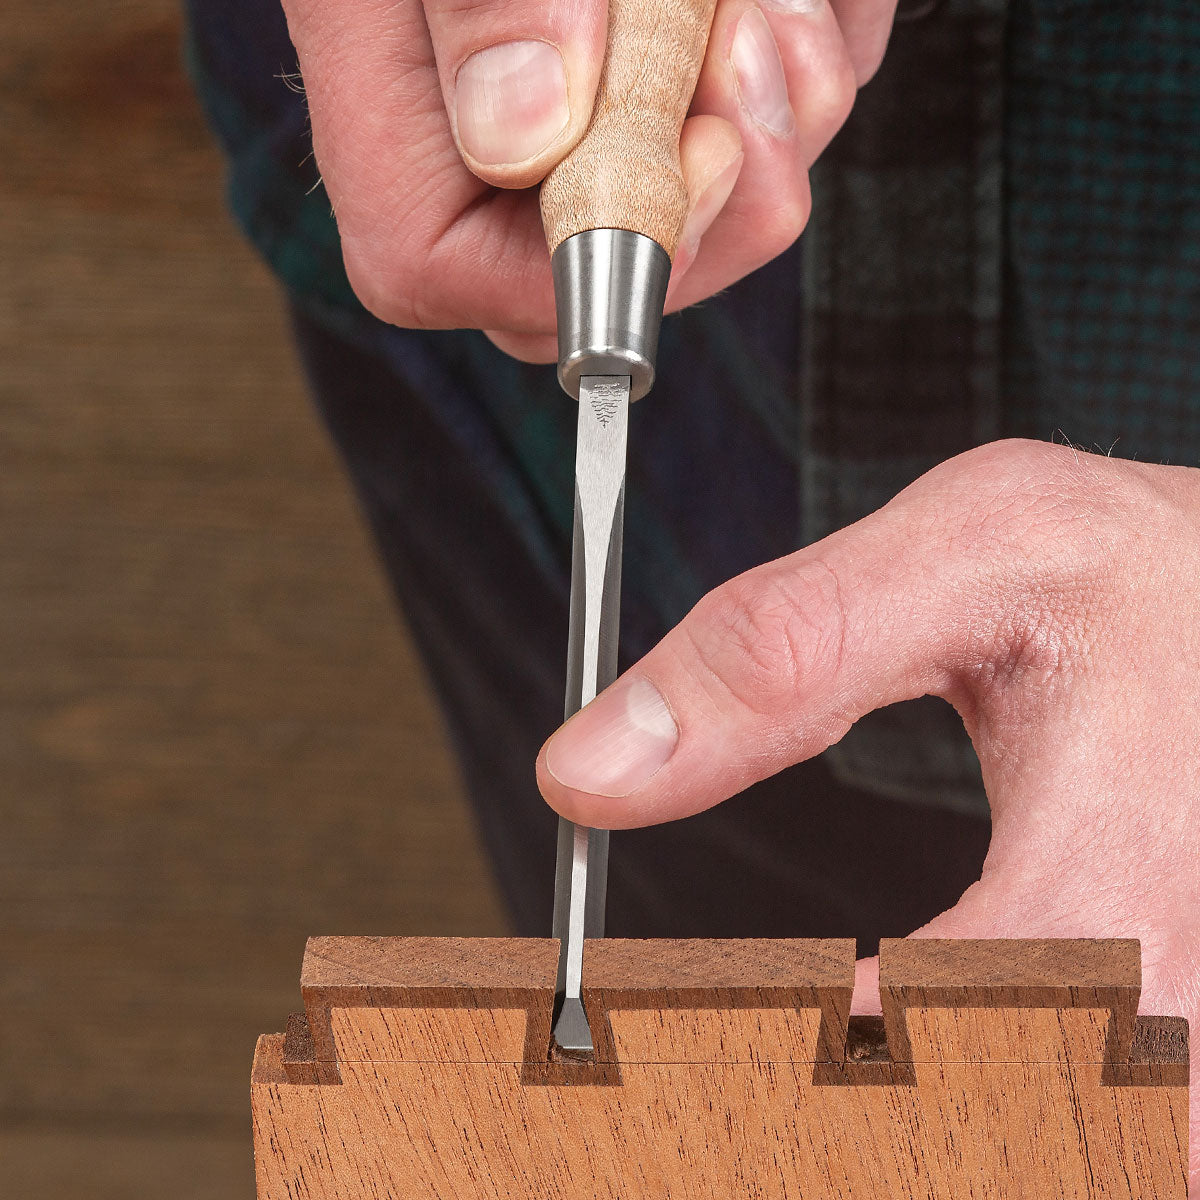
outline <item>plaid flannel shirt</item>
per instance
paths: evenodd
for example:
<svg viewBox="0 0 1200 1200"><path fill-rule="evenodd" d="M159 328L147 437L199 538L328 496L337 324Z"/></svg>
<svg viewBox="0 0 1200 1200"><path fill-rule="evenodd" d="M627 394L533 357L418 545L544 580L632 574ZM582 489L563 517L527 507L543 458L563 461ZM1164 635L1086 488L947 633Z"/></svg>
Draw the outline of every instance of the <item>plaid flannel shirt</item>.
<svg viewBox="0 0 1200 1200"><path fill-rule="evenodd" d="M997 436L1057 438L1142 460L1200 465L1200 4L1180 0L903 0L887 59L813 173L813 216L800 245L724 295L665 322L656 395L636 409L631 449L623 638L629 656L644 652L704 591L750 565L783 554L869 513L937 462ZM573 417L549 370L512 363L475 332L429 333L388 329L362 311L346 283L333 219L311 163L303 100L279 81L296 64L276 0L190 0L190 64L213 124L229 152L231 205L249 235L301 305L341 336L385 350L403 386L436 394L443 421L487 476L548 573L564 575L569 549ZM929 698L871 714L827 754L842 778L892 797L977 811L985 807L977 762L956 715ZM713 487L723 492L721 521L694 498Z"/></svg>

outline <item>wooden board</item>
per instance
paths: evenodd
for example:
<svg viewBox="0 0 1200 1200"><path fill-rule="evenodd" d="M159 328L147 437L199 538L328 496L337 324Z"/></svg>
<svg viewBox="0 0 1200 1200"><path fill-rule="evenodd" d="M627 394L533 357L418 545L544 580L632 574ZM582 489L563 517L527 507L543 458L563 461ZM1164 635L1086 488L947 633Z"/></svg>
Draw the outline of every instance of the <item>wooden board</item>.
<svg viewBox="0 0 1200 1200"><path fill-rule="evenodd" d="M309 941L302 973L304 1013L291 1016L286 1033L260 1038L251 1075L258 1200L400 1197L410 1200L506 1200L520 1198L798 1197L966 1200L1118 1197L1185 1200L1188 1130L1188 1030L1181 1017L1138 1017L1140 950L1134 941L947 942L886 940L880 949L882 1018L849 1018L855 949L852 941L597 941L586 947L584 998L597 1049L589 1061L564 1061L551 1052L549 1034L558 946L553 940L320 938Z"/></svg>

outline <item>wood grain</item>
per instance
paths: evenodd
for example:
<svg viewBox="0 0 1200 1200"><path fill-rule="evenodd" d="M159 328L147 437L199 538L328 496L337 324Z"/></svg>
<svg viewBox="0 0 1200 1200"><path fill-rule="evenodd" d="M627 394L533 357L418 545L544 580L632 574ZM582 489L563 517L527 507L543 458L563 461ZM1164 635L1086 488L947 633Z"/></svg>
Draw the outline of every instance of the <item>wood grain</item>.
<svg viewBox="0 0 1200 1200"><path fill-rule="evenodd" d="M626 229L651 237L673 257L687 211L688 197L680 166L679 145L681 127L691 102L707 42L716 0L609 0L609 37L590 126L574 150L547 176L541 191L542 217L551 254L567 238L587 229L606 228Z"/></svg>
<svg viewBox="0 0 1200 1200"><path fill-rule="evenodd" d="M1042 1023L1057 1021L1060 1010L1076 1010L1072 1027L1080 1039L1095 1042L1095 1021L1103 1019L1105 1034L1102 1049L1074 1047L1072 1058L1087 1053L1090 1061L1127 1062L1130 1054L1141 984L1140 948L1136 940L990 940L886 939L881 945L880 994L892 1057L898 1061L943 1061L947 1047L944 1038L955 1037L955 1058L1013 1057L1004 1047L1024 1036L1014 1026L1001 1046L995 1043L996 1031L988 1026L985 1034L959 1018L938 1019L936 1009L1020 1009L1022 1023L1031 1024L1040 1018L1026 1010L1055 1010L1041 1016ZM918 1032L905 1016L908 1009L926 1010Z"/></svg>
<svg viewBox="0 0 1200 1200"><path fill-rule="evenodd" d="M294 1032L260 1038L251 1078L259 1200L349 1200L381 1195L450 1200L737 1196L999 1200L1048 1197L1182 1200L1187 1193L1187 1024L1176 1018L1138 1018L1122 1063L1111 1063L1107 1000L1138 1002L1128 943L1075 943L973 943L883 944L880 973L891 989L891 1016L849 1020L841 1002L853 974L852 947L836 942L596 942L585 953L584 993L594 1031L609 1021L611 1040L597 1039L597 1057L616 1060L587 1079L529 1075L533 1063L512 1061L519 1040L497 1014L519 1012L528 1023L522 1053L545 1057L554 962L543 941L437 941L320 939L311 972L306 956L306 1000L345 1001L326 1051L338 1057L339 1084L295 1084L284 1059ZM427 1021L424 1000L459 1019L474 1017L480 1044L443 1040L443 1028ZM829 1061L814 1021L791 1023L797 1014L839 1023L842 1058ZM917 1051L907 1064L890 1059L900 1021ZM370 999L385 1000L389 1037L369 1041L360 1031L379 1027ZM970 1031L937 1043L962 1013ZM1061 998L1053 1009L1043 1003L1047 987ZM485 1049L498 1026L502 1049Z"/></svg>
<svg viewBox="0 0 1200 1200"><path fill-rule="evenodd" d="M309 939L305 952L300 983L319 1079L335 1083L342 1058L334 1032L354 1027L351 1052L375 1060L379 1054L398 1055L424 1061L470 1061L476 1053L484 1060L519 1064L544 1061L549 1043L554 981L556 977L558 943L552 939L497 939L356 937ZM364 1024L346 1021L342 1014L364 1008L372 1014ZM386 1015L392 1012L407 1014L393 1025ZM455 1010L465 1010L470 1020L457 1020Z"/></svg>
<svg viewBox="0 0 1200 1200"><path fill-rule="evenodd" d="M855 946L852 939L625 940L603 939L586 943L583 997L593 1031L596 1061L615 1063L623 1061L746 1061L770 1054L769 1046L783 1047L789 1061L814 1061L843 1058L854 976Z"/></svg>

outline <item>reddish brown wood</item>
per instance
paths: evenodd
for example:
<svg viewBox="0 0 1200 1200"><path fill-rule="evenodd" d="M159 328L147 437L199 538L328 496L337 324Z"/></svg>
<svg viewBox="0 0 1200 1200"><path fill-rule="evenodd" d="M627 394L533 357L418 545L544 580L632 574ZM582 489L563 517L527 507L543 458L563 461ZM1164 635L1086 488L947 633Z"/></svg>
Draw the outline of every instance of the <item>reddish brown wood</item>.
<svg viewBox="0 0 1200 1200"><path fill-rule="evenodd" d="M813 1009L821 1014L817 1058L839 1060L844 1056L846 1030L854 979L855 947L853 939L635 940L605 939L587 943L584 969L591 983L585 983L584 1000L594 1032L598 1061L617 1062L609 1013L613 1010L681 1008L694 1010Z"/></svg>
<svg viewBox="0 0 1200 1200"><path fill-rule="evenodd" d="M883 1018L848 1018L854 949L850 942L773 941L595 942L586 946L584 995L598 1049L592 1063L557 1063L547 1054L557 943L538 939L313 939L303 967L306 1015L289 1018L287 1034L263 1037L257 1046L252 1087L260 1200L350 1200L391 1194L410 1200L514 1200L753 1194L769 1180L773 1196L989 1200L1010 1196L1182 1200L1186 1196L1188 1043L1186 1022L1174 1017L1136 1017L1140 976L1136 942L885 942L881 948Z"/></svg>
<svg viewBox="0 0 1200 1200"><path fill-rule="evenodd" d="M908 1008L1107 1009L1110 1015L1104 1061L1115 1064L1129 1061L1141 984L1140 943L1129 939L1085 940L978 940L884 939L880 949L880 997L893 1061L914 1062L906 1017Z"/></svg>
<svg viewBox="0 0 1200 1200"><path fill-rule="evenodd" d="M329 1017L333 1009L520 1009L526 1013L525 1046L519 1062L540 1063L547 1059L559 943L553 939L483 938L313 937L306 945L301 978L301 989L316 1063L327 1064L322 1081L336 1082L338 1057ZM485 1056L500 1049L484 1044Z"/></svg>

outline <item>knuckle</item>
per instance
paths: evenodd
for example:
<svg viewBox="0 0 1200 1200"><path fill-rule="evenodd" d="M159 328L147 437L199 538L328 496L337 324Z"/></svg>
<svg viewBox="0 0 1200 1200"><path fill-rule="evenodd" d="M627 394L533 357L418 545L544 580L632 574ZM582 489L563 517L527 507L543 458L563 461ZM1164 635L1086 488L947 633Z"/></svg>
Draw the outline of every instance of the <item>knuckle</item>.
<svg viewBox="0 0 1200 1200"><path fill-rule="evenodd" d="M890 36L890 23L861 41L855 48L853 56L853 70L856 88L860 88L870 81L878 71L884 59Z"/></svg>
<svg viewBox="0 0 1200 1200"><path fill-rule="evenodd" d="M801 688L834 673L840 660L844 635L844 614L836 578L822 563L811 562L748 572L706 596L684 622L700 683L718 700L729 697L758 716L772 717L786 710Z"/></svg>
<svg viewBox="0 0 1200 1200"><path fill-rule="evenodd" d="M403 328L427 328L432 326L427 301L423 294L422 271L413 263L411 248L402 246L397 250L391 240L373 232L342 237L343 258L348 280L355 294L366 309L381 320Z"/></svg>
<svg viewBox="0 0 1200 1200"><path fill-rule="evenodd" d="M1144 558L1146 552L1136 546L1146 535L1128 515L1139 507L1133 493L1138 485L1120 463L1067 446L1015 439L992 443L968 452L939 467L948 488L931 507L932 521L941 522L950 560L973 565L970 575L987 578L994 608L989 643L975 668L979 685L992 692L1033 685L1046 695L1056 686L1067 686L1089 667L1130 608L1131 588L1142 586L1125 567Z"/></svg>
<svg viewBox="0 0 1200 1200"><path fill-rule="evenodd" d="M1111 460L1067 446L1022 439L1006 439L976 448L945 463L962 498L963 531L1015 549L1030 548L1043 555L1054 547L1102 549L1104 538L1096 538L1096 533L1116 534L1123 523L1110 519L1120 515L1127 500L1124 476ZM1081 516L1085 517L1090 533L1081 538Z"/></svg>
<svg viewBox="0 0 1200 1200"><path fill-rule="evenodd" d="M859 81L854 65L847 54L842 53L823 70L816 72L807 80L797 116L807 134L806 140L819 147L826 145L845 122L856 99Z"/></svg>
<svg viewBox="0 0 1200 1200"><path fill-rule="evenodd" d="M885 44L857 56L854 66L855 79L857 88L863 87L875 76L882 64L886 45Z"/></svg>
<svg viewBox="0 0 1200 1200"><path fill-rule="evenodd" d="M859 76L852 61L847 56L842 58L826 79L825 86L817 91L817 100L831 135L845 122L855 102L859 85Z"/></svg>
<svg viewBox="0 0 1200 1200"><path fill-rule="evenodd" d="M768 261L783 253L792 246L802 233L807 223L811 208L811 198L806 178L802 178L797 185L789 189L789 194L767 213L763 214L761 221L756 223L763 260Z"/></svg>
<svg viewBox="0 0 1200 1200"><path fill-rule="evenodd" d="M435 328L442 322L447 279L454 276L452 258L448 264L436 222L427 214L433 207L428 201L437 188L437 176L418 177L405 190L396 185L406 166L418 156L423 143L415 141L402 156L380 154L370 161L368 148L361 151L359 160L347 163L327 182L335 211L346 274L354 292L368 310L385 322L407 328Z"/></svg>
<svg viewBox="0 0 1200 1200"><path fill-rule="evenodd" d="M1063 519L1071 514L1076 497L1071 472L1062 454L1064 448L1022 439L1007 439L977 447L950 459L930 471L918 484L926 505L927 519L943 528L954 549L973 557L1001 550L1010 552L1058 536Z"/></svg>
<svg viewBox="0 0 1200 1200"><path fill-rule="evenodd" d="M409 288L402 274L381 271L375 256L354 250L351 244L344 244L343 255L347 276L354 293L366 309L381 320L402 327L411 327L415 325L409 301Z"/></svg>

